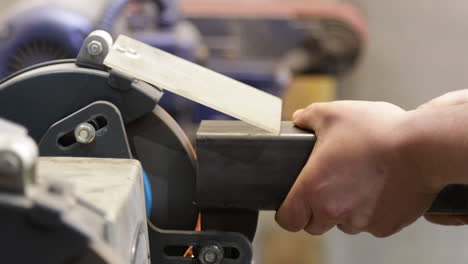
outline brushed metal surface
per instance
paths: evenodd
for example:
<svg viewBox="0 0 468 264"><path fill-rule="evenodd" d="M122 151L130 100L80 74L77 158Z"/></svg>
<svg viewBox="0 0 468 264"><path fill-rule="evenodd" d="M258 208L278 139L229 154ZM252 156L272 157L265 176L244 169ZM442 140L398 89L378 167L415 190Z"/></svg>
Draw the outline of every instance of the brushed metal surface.
<svg viewBox="0 0 468 264"><path fill-rule="evenodd" d="M279 134L280 128L282 105L281 99L218 73L160 50L128 37L120 35L103 63L113 69L184 97L254 125L275 134Z"/></svg>

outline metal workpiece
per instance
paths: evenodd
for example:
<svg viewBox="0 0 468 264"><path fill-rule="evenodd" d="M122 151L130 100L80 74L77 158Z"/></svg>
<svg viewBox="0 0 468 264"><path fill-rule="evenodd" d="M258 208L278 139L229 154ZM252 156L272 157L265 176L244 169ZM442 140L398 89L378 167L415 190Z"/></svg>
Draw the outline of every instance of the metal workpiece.
<svg viewBox="0 0 468 264"><path fill-rule="evenodd" d="M202 104L220 112L227 113L231 116L252 124L274 133L278 133L280 128L281 107L282 103L280 98L264 92L203 67L170 54L128 37L120 35L103 63L111 68L183 97L192 101ZM134 49L135 55L127 51ZM193 84L189 88L186 84ZM238 106L242 100L242 107Z"/></svg>
<svg viewBox="0 0 468 264"><path fill-rule="evenodd" d="M468 185L449 185L441 191L435 201L430 208L427 213L430 214L468 214Z"/></svg>
<svg viewBox="0 0 468 264"><path fill-rule="evenodd" d="M22 193L25 193L27 186L34 182L36 161L38 156L38 149L33 139L28 136L25 128L0 118L0 190L5 191L10 191Z"/></svg>
<svg viewBox="0 0 468 264"><path fill-rule="evenodd" d="M292 122L282 122L280 135L276 135L269 133L240 121L203 121L200 126L197 135L198 166L196 194L198 206L202 208L233 208L259 210L276 210L280 206L306 162L313 148L316 139L314 134L295 127Z"/></svg>
<svg viewBox="0 0 468 264"><path fill-rule="evenodd" d="M279 136L272 135L239 121L203 121L197 133L198 166L197 185L197 205L202 208L230 208L260 210L274 210L278 209L307 161L314 146L316 139L313 133L296 128L291 122L283 122L281 132ZM432 214L468 214L468 185L450 185L440 193L427 213Z"/></svg>

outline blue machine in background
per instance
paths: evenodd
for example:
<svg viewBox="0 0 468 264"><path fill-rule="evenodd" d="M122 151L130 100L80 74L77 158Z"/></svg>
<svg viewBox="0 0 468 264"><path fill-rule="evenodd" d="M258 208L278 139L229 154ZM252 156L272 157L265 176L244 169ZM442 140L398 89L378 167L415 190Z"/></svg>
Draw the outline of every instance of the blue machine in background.
<svg viewBox="0 0 468 264"><path fill-rule="evenodd" d="M121 33L129 35L134 38L188 60L195 61L200 44L198 37L180 37L179 31L182 20L177 1L171 0L110 0L98 17L90 17L81 12L74 6L60 7L55 4L47 4L31 7L26 7L20 10L6 21L6 31L0 39L0 79L17 71L41 62L76 57L85 38L92 30L101 29L117 35ZM194 103L185 100L168 93L160 103L182 123L192 122L198 120L196 107ZM154 10L151 17L146 17L138 13L138 5L149 4ZM125 33L115 28L119 20L124 20L125 26ZM144 6L139 9L148 8ZM196 32L191 34L196 36Z"/></svg>
<svg viewBox="0 0 468 264"><path fill-rule="evenodd" d="M200 61L199 51L203 49L204 45L202 37L198 30L205 31L214 25L198 25L198 29L189 22L184 21L177 0L109 0L108 3L96 17L89 17L74 6L59 7L55 4L45 4L33 7L25 7L7 21L7 34L0 39L0 78L27 67L45 61L76 57L83 41L90 32L96 29L103 29L116 35L123 33L148 44L194 62L201 63L214 70L255 87L280 97L289 81L277 69L278 57L270 60L246 59L226 62L217 58L216 54L208 55L212 50L207 46L204 61ZM167 92L160 103L166 109L185 127L195 124L202 119L229 119L230 117ZM151 15L144 14L149 7L143 4L151 6L154 11ZM122 20L125 25L123 30L117 26Z"/></svg>
<svg viewBox="0 0 468 264"><path fill-rule="evenodd" d="M25 9L19 12L6 23L7 31L0 41L0 78L16 71L37 63L51 60L76 57L83 40L92 30L101 29L112 32L117 20L127 6L136 1L130 0L112 0L97 19L85 16L71 7L65 8L50 4ZM180 13L177 7L177 1L167 0L158 0L154 2L158 10L154 23L158 27L158 32L151 35L146 34L144 40L157 47L174 53L193 57L193 47L192 43L177 43L178 40L172 37L175 25L180 22Z"/></svg>
<svg viewBox="0 0 468 264"><path fill-rule="evenodd" d="M53 7L36 7L31 9L22 11L8 22L7 27L7 36L0 40L0 77L4 77L9 74L35 64L45 61L68 58L72 58L76 56L84 39L93 29L93 25L89 19L75 12L61 8Z"/></svg>

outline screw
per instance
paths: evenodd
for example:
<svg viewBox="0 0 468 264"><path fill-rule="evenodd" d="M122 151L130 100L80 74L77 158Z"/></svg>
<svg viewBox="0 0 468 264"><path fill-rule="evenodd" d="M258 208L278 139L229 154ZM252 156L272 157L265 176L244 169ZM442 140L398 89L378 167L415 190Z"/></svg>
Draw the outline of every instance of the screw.
<svg viewBox="0 0 468 264"><path fill-rule="evenodd" d="M102 46L101 42L97 41L98 40L94 40L90 42L87 47L88 49L89 54L94 55L96 56L101 54L103 50L103 46Z"/></svg>
<svg viewBox="0 0 468 264"><path fill-rule="evenodd" d="M214 245L211 246L203 247L200 253L200 259L203 264L220 264L223 258L223 253L218 246Z"/></svg>
<svg viewBox="0 0 468 264"><path fill-rule="evenodd" d="M95 138L96 133L95 129L91 124L87 123L81 123L75 128L74 133L74 134L76 141L82 144L88 144L92 142Z"/></svg>

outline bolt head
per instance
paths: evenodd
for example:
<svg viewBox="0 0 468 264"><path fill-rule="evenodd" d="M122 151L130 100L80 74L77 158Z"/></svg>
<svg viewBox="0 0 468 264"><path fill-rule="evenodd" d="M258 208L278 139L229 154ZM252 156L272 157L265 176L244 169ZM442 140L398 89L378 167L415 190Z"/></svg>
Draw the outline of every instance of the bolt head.
<svg viewBox="0 0 468 264"><path fill-rule="evenodd" d="M103 48L102 43L96 40L94 40L90 42L87 47L88 49L89 54L94 55L96 56L101 54L103 52Z"/></svg>
<svg viewBox="0 0 468 264"><path fill-rule="evenodd" d="M201 263L206 264L218 264L222 262L223 257L223 253L219 247L215 245L211 245L213 246L209 246L202 248L202 249L199 256Z"/></svg>
<svg viewBox="0 0 468 264"><path fill-rule="evenodd" d="M216 252L212 251L208 251L204 254L204 258L207 263L215 263L217 259L217 255Z"/></svg>
<svg viewBox="0 0 468 264"><path fill-rule="evenodd" d="M76 141L82 144L87 144L91 143L95 139L96 133L95 129L91 124L87 123L81 123L75 128L74 133L74 134Z"/></svg>

